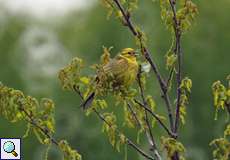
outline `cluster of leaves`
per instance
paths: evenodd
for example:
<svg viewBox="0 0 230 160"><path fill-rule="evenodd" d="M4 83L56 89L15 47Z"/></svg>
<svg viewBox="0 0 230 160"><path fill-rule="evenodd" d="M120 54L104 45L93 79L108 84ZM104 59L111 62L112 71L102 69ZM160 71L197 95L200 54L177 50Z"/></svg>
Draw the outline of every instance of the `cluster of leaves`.
<svg viewBox="0 0 230 160"><path fill-rule="evenodd" d="M103 123L102 130L102 131L106 133L109 138L109 140L112 146L116 148L119 153L120 151L121 146L127 143L127 140L125 135L117 130L118 128L117 124L116 123L116 116L112 113L104 113L103 116L105 120Z"/></svg>
<svg viewBox="0 0 230 160"><path fill-rule="evenodd" d="M230 156L230 125L229 123L224 132L224 136L223 138L219 138L214 140L210 143L210 145L215 147L214 151L213 152L213 156L215 159L222 160L229 160Z"/></svg>
<svg viewBox="0 0 230 160"><path fill-rule="evenodd" d="M182 155L185 153L185 149L182 143L178 142L176 139L172 138L161 137L161 142L163 146L163 147L166 151L167 155L167 158L170 160L175 154L176 153L180 153L180 155L179 160L185 160L184 156Z"/></svg>
<svg viewBox="0 0 230 160"><path fill-rule="evenodd" d="M116 116L112 113L104 113L103 115L105 119L106 122L104 122L102 127L102 131L107 133L109 138L109 140L113 147L114 145L115 147L116 139L116 132L117 128L116 121Z"/></svg>
<svg viewBox="0 0 230 160"><path fill-rule="evenodd" d="M196 4L193 3L192 0L181 0L180 5L181 6L179 10L177 12L177 17L179 21L180 30L183 32L185 32L190 29L191 25L195 18L198 13L198 9L196 5Z"/></svg>
<svg viewBox="0 0 230 160"><path fill-rule="evenodd" d="M176 42L175 34L182 34L189 30L195 18L198 13L197 5L193 3L192 0L180 0L178 6L173 4L177 2L174 0L160 0L161 13L161 17L166 27L172 34L172 41L171 46L167 52L165 58L166 56L166 68L172 70L172 74L175 69L175 65L177 61L178 57L179 56L175 53L178 46Z"/></svg>
<svg viewBox="0 0 230 160"><path fill-rule="evenodd" d="M161 13L161 17L163 21L169 30L173 33L174 33L174 28L177 27L182 33L187 31L191 27L192 23L193 22L195 17L198 13L198 10L196 4L193 3L192 0L180 0L179 5L177 5L177 10L175 16L173 12L172 7L171 5L176 2L175 1L175 0L166 0L160 0ZM176 16L177 22L178 23L176 27L174 21L175 21L175 17L173 17ZM169 3L173 3L171 4Z"/></svg>
<svg viewBox="0 0 230 160"><path fill-rule="evenodd" d="M82 158L81 156L76 150L72 149L66 140L62 140L60 141L59 141L58 145L61 151L63 152L64 156L64 160L81 160Z"/></svg>
<svg viewBox="0 0 230 160"><path fill-rule="evenodd" d="M49 146L53 143L56 145L58 145L63 152L65 156L64 157L65 160L80 160L81 158L80 154L76 151L72 149L67 145L64 147L57 142L53 137L55 131L54 110L54 104L52 100L45 98L41 99L40 103L37 99L30 96L26 96L21 91L10 88L0 83L0 115L8 120L13 123L21 121L27 122L27 130L23 138L27 137L31 130L35 134L40 143ZM68 147L68 150L63 149Z"/></svg>
<svg viewBox="0 0 230 160"><path fill-rule="evenodd" d="M227 108L230 104L230 74L227 78L228 83L228 87L224 87L226 86L224 85L219 81L214 82L212 86L212 90L214 98L214 105L216 109L216 114L215 119L217 119L217 115L219 110L223 110L227 109Z"/></svg>
<svg viewBox="0 0 230 160"><path fill-rule="evenodd" d="M114 4L114 0L101 0L102 5L106 8L107 8L108 12L107 16L108 20L111 16L113 14L123 22L124 22L122 14L120 10L117 10ZM120 1L122 5L126 7L126 10L128 14L131 14L132 11L138 8L138 0L122 0Z"/></svg>
<svg viewBox="0 0 230 160"><path fill-rule="evenodd" d="M214 105L216 109L215 119L217 119L217 115L219 110L226 110L226 111L230 116L230 74L227 78L228 83L228 87L226 87L219 81L214 82L212 86L212 88L214 99ZM230 157L230 124L228 119L227 126L224 132L224 136L222 138L214 139L210 144L210 145L215 147L215 148L213 152L213 156L215 159L228 160Z"/></svg>
<svg viewBox="0 0 230 160"><path fill-rule="evenodd" d="M173 13L170 5L170 1L168 0L160 0L161 14L161 18L163 21L167 28L168 29L173 32Z"/></svg>
<svg viewBox="0 0 230 160"><path fill-rule="evenodd" d="M187 77L185 77L182 81L180 87L181 91L180 102L179 106L180 104L180 117L182 124L185 124L186 108L187 104L188 106L189 100L188 102L188 97L191 92L192 82L192 80Z"/></svg>
<svg viewBox="0 0 230 160"><path fill-rule="evenodd" d="M62 85L63 89L68 90L72 90L74 86L74 85L78 84L79 87L82 84L78 82L84 82L82 83L88 84L89 80L85 77L80 77L81 70L83 67L83 63L82 59L78 58L74 58L70 63L70 64L61 70L60 70L59 74L59 78Z"/></svg>

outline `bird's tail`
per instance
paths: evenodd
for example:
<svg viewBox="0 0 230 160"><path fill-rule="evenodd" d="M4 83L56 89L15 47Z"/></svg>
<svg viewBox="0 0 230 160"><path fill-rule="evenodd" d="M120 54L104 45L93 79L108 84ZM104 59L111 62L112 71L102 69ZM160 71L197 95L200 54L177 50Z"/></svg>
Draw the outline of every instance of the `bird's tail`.
<svg viewBox="0 0 230 160"><path fill-rule="evenodd" d="M90 94L87 98L81 105L81 107L84 109L82 110L87 110L91 105L95 97L95 92L94 92Z"/></svg>

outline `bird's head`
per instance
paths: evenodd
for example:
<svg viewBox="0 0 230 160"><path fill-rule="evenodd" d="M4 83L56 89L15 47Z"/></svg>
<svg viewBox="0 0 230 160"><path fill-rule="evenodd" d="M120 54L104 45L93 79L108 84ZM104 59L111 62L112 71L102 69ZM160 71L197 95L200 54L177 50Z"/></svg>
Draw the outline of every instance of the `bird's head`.
<svg viewBox="0 0 230 160"><path fill-rule="evenodd" d="M121 51L121 56L122 56L128 59L132 60L136 60L136 57L137 55L134 49L130 48L126 48Z"/></svg>

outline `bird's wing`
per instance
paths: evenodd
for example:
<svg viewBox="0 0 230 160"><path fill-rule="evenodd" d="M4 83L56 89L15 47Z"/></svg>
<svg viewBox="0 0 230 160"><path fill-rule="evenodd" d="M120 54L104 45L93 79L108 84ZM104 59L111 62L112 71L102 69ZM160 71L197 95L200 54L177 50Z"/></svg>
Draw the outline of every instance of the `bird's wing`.
<svg viewBox="0 0 230 160"><path fill-rule="evenodd" d="M117 58L116 56L116 58L111 60L108 64L103 67L103 68L106 74L107 73L113 73L114 75L118 74L123 73L125 69L128 69L128 64L125 59L121 58Z"/></svg>

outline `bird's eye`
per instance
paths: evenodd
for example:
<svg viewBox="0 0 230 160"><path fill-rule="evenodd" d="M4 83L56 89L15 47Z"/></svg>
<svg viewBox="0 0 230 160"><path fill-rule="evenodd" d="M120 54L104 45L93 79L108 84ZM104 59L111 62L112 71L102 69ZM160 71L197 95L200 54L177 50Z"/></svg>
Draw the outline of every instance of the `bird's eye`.
<svg viewBox="0 0 230 160"><path fill-rule="evenodd" d="M127 53L130 55L132 55L132 53L130 52Z"/></svg>

